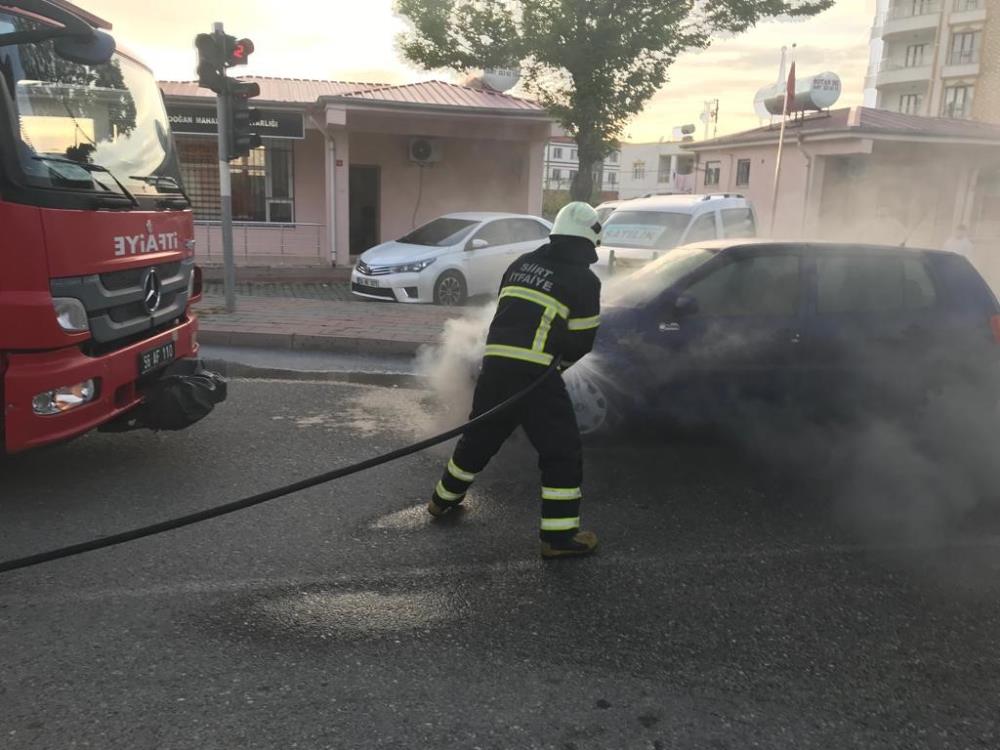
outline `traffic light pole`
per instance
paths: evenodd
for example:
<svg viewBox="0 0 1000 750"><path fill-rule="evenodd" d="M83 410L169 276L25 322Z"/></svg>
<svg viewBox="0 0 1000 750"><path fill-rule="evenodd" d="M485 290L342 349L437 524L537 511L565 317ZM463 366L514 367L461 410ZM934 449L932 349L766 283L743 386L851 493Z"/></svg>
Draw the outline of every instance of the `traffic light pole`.
<svg viewBox="0 0 1000 750"><path fill-rule="evenodd" d="M235 292L235 271L232 216L232 199L231 178L228 157L230 150L228 142L228 129L225 125L228 121L229 96L220 93L217 97L218 148L221 209L221 230L223 247L225 307L227 312L234 312L236 307ZM224 34L223 24L217 21L213 26L214 33L220 37Z"/></svg>

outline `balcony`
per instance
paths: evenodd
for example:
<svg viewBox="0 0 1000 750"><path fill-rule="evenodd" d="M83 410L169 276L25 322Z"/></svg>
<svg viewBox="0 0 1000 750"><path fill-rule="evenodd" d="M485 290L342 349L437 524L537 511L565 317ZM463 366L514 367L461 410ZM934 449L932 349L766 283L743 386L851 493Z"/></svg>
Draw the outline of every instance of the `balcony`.
<svg viewBox="0 0 1000 750"><path fill-rule="evenodd" d="M985 21L987 13L984 0L954 0L954 4L949 19L950 24L965 24Z"/></svg>
<svg viewBox="0 0 1000 750"><path fill-rule="evenodd" d="M908 66L895 62L883 60L875 74L869 77L868 85L872 87L878 87L903 84L928 82L932 76L932 66L928 64L917 66Z"/></svg>
<svg viewBox="0 0 1000 750"><path fill-rule="evenodd" d="M978 76L980 69L980 50L953 50L946 58L941 73L942 78L969 77Z"/></svg>
<svg viewBox="0 0 1000 750"><path fill-rule="evenodd" d="M941 2L924 2L920 0L906 0L898 2L890 8L882 24L882 38L897 34L917 32L937 27L943 7Z"/></svg>

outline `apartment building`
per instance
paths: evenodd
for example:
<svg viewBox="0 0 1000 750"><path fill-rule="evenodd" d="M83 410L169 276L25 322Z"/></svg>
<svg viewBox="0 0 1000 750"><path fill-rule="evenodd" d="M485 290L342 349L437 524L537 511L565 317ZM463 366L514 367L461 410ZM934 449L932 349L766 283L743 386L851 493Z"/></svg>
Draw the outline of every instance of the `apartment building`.
<svg viewBox="0 0 1000 750"><path fill-rule="evenodd" d="M544 175L544 189L549 190L568 190L579 169L578 149L574 140L566 136L556 136L549 140L545 150ZM620 151L615 151L595 168L595 181L600 180L599 190L603 193L617 193L619 189L620 163Z"/></svg>
<svg viewBox="0 0 1000 750"><path fill-rule="evenodd" d="M876 107L904 114L990 121L1000 121L1000 0L882 0L872 31L873 40L881 40L881 57L875 63L866 84L877 92Z"/></svg>
<svg viewBox="0 0 1000 750"><path fill-rule="evenodd" d="M694 157L682 148L682 142L659 141L650 143L627 143L622 145L621 152L622 169L620 176L619 198L628 199L654 194L689 193L694 192L695 183L694 170Z"/></svg>

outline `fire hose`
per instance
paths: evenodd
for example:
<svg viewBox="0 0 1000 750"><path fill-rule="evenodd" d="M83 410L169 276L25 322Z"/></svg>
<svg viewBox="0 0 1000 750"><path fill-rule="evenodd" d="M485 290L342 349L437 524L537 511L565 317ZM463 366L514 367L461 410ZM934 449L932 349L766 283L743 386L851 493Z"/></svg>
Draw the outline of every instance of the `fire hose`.
<svg viewBox="0 0 1000 750"><path fill-rule="evenodd" d="M127 531L23 557L0 562L0 574L122 544L223 516L398 460L449 440L503 413L525 398L559 367L561 359L557 356L543 374L525 388L491 409L459 426L396 450L280 487L217 506Z"/></svg>

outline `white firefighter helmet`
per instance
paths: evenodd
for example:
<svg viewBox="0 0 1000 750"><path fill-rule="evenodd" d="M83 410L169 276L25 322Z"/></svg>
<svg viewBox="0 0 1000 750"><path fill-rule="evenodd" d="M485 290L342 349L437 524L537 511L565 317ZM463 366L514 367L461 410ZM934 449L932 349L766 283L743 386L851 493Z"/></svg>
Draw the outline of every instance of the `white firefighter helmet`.
<svg viewBox="0 0 1000 750"><path fill-rule="evenodd" d="M581 237L590 241L596 245L601 229L598 215L595 209L585 202L578 201L569 203L560 210L555 219L551 235L557 235Z"/></svg>

